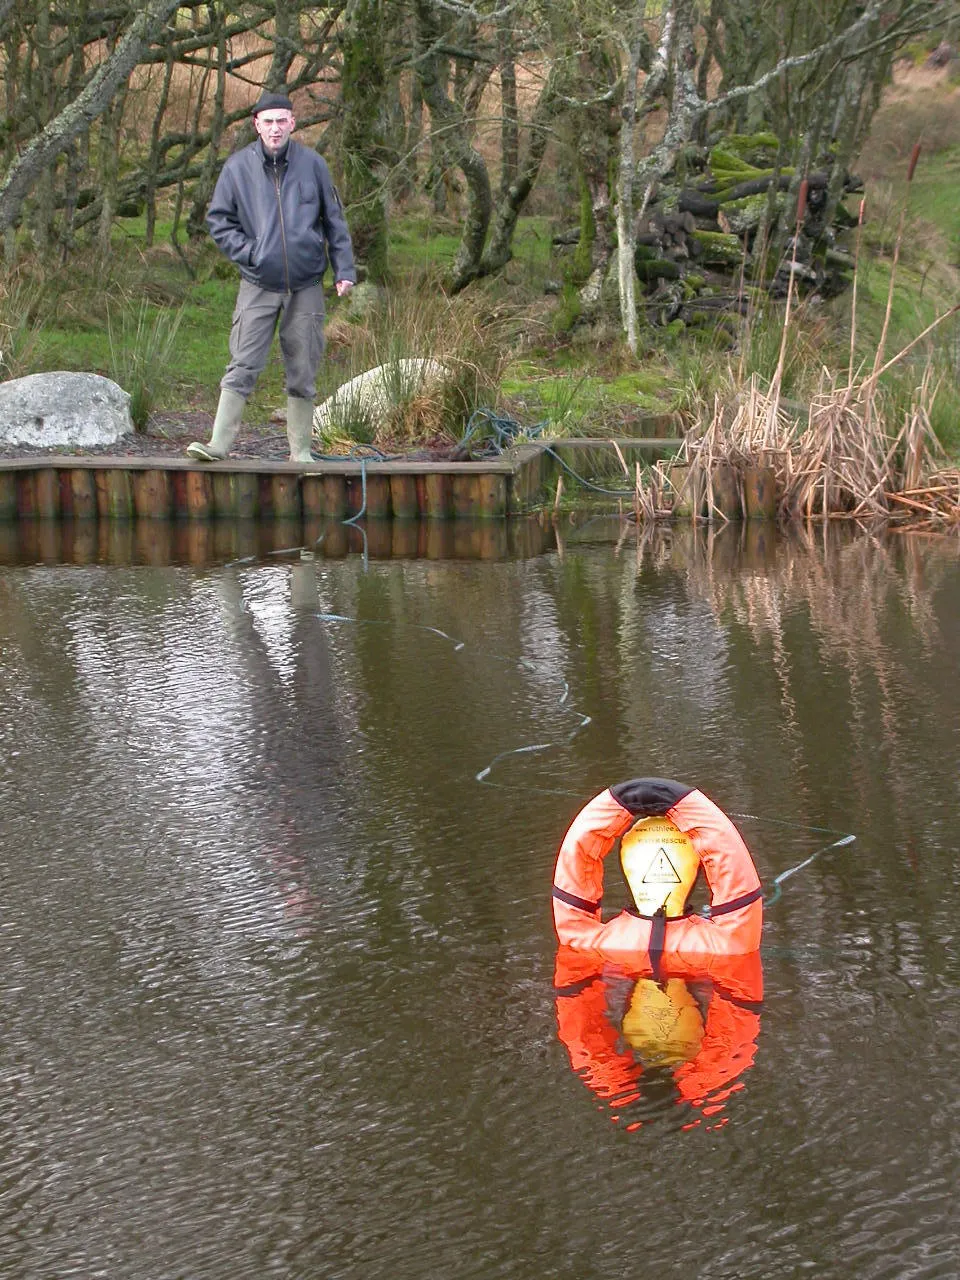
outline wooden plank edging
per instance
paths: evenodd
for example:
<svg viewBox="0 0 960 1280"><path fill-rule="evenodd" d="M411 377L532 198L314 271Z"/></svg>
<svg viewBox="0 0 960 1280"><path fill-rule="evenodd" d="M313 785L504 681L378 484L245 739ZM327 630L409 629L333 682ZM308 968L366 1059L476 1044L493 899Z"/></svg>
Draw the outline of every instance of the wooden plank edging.
<svg viewBox="0 0 960 1280"><path fill-rule="evenodd" d="M362 459L321 459L306 465L285 461L238 458L207 464L183 457L38 455L0 460L0 520L86 518L103 520L244 518L291 519L356 515L362 510L372 517L447 519L473 517L500 518L533 510L550 500L558 463L552 449L610 446L610 442L570 439L519 444L498 457L470 462ZM665 450L679 442L663 438L623 440L622 447Z"/></svg>

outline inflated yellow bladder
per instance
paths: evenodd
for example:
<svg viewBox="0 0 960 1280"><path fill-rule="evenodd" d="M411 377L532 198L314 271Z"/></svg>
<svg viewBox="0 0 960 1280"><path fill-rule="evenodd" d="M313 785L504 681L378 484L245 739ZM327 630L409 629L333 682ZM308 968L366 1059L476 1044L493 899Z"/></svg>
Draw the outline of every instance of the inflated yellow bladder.
<svg viewBox="0 0 960 1280"><path fill-rule="evenodd" d="M700 864L698 855L689 836L664 816L640 819L622 838L620 856L622 868L639 913L649 917L662 910L668 918L683 915L688 897L696 879Z"/></svg>
<svg viewBox="0 0 960 1280"><path fill-rule="evenodd" d="M638 979L621 1029L624 1038L639 1055L646 1066L676 1066L694 1059L701 1048L705 1026L699 1006L683 979L672 978L661 984L649 979Z"/></svg>

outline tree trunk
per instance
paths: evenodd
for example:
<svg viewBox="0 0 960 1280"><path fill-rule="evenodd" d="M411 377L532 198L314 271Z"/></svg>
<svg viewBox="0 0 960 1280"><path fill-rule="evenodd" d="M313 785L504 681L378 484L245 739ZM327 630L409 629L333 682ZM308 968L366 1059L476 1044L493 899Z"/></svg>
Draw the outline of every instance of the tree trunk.
<svg viewBox="0 0 960 1280"><path fill-rule="evenodd" d="M341 89L342 110L341 151L344 176L344 196L350 211L351 230L358 256L365 262L368 280L382 285L387 279L387 237L386 186L383 159L382 103L386 89L386 56L387 16L384 0L348 0L341 37L343 55Z"/></svg>
<svg viewBox="0 0 960 1280"><path fill-rule="evenodd" d="M517 79L512 44L509 34L502 29L498 34L500 50L500 66L499 73L501 96L501 167L499 189L499 196L502 201L517 181L519 170L519 116L517 94Z"/></svg>
<svg viewBox="0 0 960 1280"><path fill-rule="evenodd" d="M556 62L551 67L530 124L526 159L522 169L517 172L514 180L507 189L502 191L498 201L489 243L482 259L481 274L492 274L502 269L512 256L512 241L520 213L537 179L549 138L548 127L556 108L558 75Z"/></svg>
<svg viewBox="0 0 960 1280"><path fill-rule="evenodd" d="M163 25L178 10L177 0L150 0L146 7L136 14L113 52L98 68L78 97L61 110L31 142L12 164L0 185L0 234L13 226L20 215L24 201L42 174L94 120L105 111Z"/></svg>
<svg viewBox="0 0 960 1280"><path fill-rule="evenodd" d="M432 130L442 135L442 148L448 161L461 169L467 184L467 206L460 242L452 269L451 288L457 292L478 276L492 211L491 185L485 161L470 141L471 127L459 106L446 95L440 75L440 33L436 13L430 0L414 0L421 49L418 68L424 100L430 110Z"/></svg>
<svg viewBox="0 0 960 1280"><path fill-rule="evenodd" d="M642 27L638 23L638 30L629 43L627 50L624 99L621 114L617 193L618 288L621 317L629 349L633 355L637 355L638 345L636 295L635 245L636 225L633 217L637 88L641 51ZM645 3L641 0L639 16L642 22Z"/></svg>

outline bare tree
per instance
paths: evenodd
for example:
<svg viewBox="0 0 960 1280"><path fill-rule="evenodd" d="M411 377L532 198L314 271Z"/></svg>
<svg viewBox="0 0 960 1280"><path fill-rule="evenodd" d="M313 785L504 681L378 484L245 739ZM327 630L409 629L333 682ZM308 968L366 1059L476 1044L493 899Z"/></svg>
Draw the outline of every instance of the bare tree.
<svg viewBox="0 0 960 1280"><path fill-rule="evenodd" d="M116 93L125 83L148 45L157 38L164 25L178 8L177 0L150 0L145 6L135 12L126 31L109 56L99 65L78 96L60 111L12 164L0 185L0 233L6 232L17 220L26 196L45 171L95 119L108 109Z"/></svg>

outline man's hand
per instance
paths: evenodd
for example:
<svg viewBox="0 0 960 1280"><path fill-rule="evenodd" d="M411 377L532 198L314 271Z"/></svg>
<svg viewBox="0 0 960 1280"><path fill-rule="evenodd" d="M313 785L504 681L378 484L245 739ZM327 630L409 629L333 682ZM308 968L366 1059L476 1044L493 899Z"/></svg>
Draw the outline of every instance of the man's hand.
<svg viewBox="0 0 960 1280"><path fill-rule="evenodd" d="M354 286L354 282L347 280L338 280L335 284L337 296L342 297L349 293Z"/></svg>

